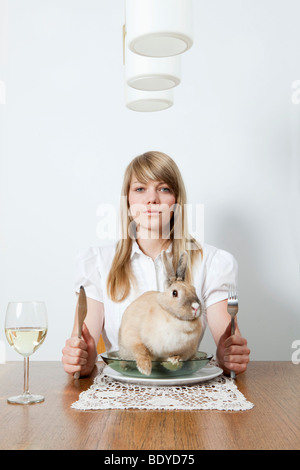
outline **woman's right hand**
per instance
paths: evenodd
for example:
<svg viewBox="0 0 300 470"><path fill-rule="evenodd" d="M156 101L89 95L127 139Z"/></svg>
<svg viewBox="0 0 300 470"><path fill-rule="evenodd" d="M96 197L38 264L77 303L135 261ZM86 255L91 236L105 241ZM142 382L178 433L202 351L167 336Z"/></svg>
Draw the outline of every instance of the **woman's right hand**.
<svg viewBox="0 0 300 470"><path fill-rule="evenodd" d="M95 365L97 358L97 351L94 339L91 335L85 323L84 322L82 330L82 335L81 339L75 336L72 337L66 340L65 346L62 350L62 361L64 368L66 372L73 375L74 373L79 371L81 376L86 376L90 375Z"/></svg>

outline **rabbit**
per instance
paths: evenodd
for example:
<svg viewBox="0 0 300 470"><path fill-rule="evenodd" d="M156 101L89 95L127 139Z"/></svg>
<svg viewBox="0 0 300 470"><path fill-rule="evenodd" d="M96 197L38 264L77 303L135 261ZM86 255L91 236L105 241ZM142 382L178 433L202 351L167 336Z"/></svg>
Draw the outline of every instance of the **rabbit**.
<svg viewBox="0 0 300 470"><path fill-rule="evenodd" d="M162 257L167 276L165 291L148 291L141 295L128 306L123 315L119 331L119 354L122 359L132 359L136 361L138 370L144 375L150 375L152 368L152 360L170 361L174 365L180 360L190 360L195 354L198 348L202 331L201 317L202 313L202 306L193 286L184 281L188 258L187 251L181 254L177 268L176 273L163 250Z"/></svg>

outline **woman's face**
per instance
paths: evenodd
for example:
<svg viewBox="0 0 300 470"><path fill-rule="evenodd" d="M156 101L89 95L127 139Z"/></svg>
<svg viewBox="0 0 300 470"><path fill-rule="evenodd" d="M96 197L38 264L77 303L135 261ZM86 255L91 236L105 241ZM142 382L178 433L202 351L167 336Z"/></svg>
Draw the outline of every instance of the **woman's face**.
<svg viewBox="0 0 300 470"><path fill-rule="evenodd" d="M141 183L133 174L129 189L128 198L130 213L137 226L137 230L139 231L139 236L145 238L159 238L163 237L163 234L168 234L170 230L170 221L173 214L173 206L176 202L175 196L171 188L165 183L161 181L150 181L146 183Z"/></svg>

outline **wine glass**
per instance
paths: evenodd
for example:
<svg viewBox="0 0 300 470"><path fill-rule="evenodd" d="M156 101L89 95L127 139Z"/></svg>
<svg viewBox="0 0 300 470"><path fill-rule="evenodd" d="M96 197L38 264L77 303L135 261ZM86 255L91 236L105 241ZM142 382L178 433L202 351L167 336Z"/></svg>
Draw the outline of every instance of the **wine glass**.
<svg viewBox="0 0 300 470"><path fill-rule="evenodd" d="M10 403L25 404L37 403L44 401L44 396L40 395L34 395L29 392L29 356L34 353L43 342L46 336L48 327L47 324L47 316L46 307L44 302L10 302L7 308L5 322L5 333L8 343L20 354L24 357L24 392L20 395L11 397L6 400Z"/></svg>

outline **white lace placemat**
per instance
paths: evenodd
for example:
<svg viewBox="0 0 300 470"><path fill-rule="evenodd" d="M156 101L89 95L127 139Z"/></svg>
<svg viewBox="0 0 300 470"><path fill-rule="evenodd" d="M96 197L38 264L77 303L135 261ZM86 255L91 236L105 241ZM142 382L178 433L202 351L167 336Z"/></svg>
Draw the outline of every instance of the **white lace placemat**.
<svg viewBox="0 0 300 470"><path fill-rule="evenodd" d="M222 375L209 381L191 385L169 386L149 386L125 383L113 379L105 375L105 367L96 377L93 384L88 390L81 393L78 400L70 406L78 410L130 409L159 410L223 410L242 411L251 409L254 405L245 398L243 394L239 391L234 381Z"/></svg>

